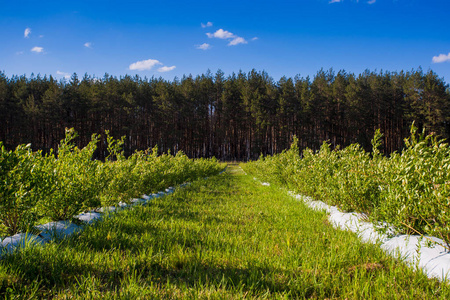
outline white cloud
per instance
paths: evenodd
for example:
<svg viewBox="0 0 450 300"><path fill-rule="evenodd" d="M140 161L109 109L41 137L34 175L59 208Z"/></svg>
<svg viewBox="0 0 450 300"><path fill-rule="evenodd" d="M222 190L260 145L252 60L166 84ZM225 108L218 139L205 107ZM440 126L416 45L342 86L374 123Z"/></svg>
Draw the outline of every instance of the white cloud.
<svg viewBox="0 0 450 300"><path fill-rule="evenodd" d="M213 26L213 23L212 22L208 22L205 24L201 23L201 27L204 28Z"/></svg>
<svg viewBox="0 0 450 300"><path fill-rule="evenodd" d="M57 70L56 74L58 75L62 75L65 79L69 79L70 78L70 74L65 72L60 72L62 71Z"/></svg>
<svg viewBox="0 0 450 300"><path fill-rule="evenodd" d="M342 0L332 0L328 2L331 4L332 3L339 3L344 1Z"/></svg>
<svg viewBox="0 0 450 300"><path fill-rule="evenodd" d="M177 67L176 66L166 67L168 66L164 66L160 68L159 67L157 71L160 72L168 72L173 70Z"/></svg>
<svg viewBox="0 0 450 300"><path fill-rule="evenodd" d="M248 43L244 38L240 37L235 37L234 39L229 42L228 46L232 46L240 44L246 44Z"/></svg>
<svg viewBox="0 0 450 300"><path fill-rule="evenodd" d="M259 39L258 37L254 37L250 40L253 41L255 41Z"/></svg>
<svg viewBox="0 0 450 300"><path fill-rule="evenodd" d="M448 61L450 62L450 51L447 55L443 54L438 55L440 56L435 56L432 58L432 62L435 63L442 63Z"/></svg>
<svg viewBox="0 0 450 300"><path fill-rule="evenodd" d="M207 43L204 43L195 47L198 49L203 50L207 50L211 48L211 45Z"/></svg>
<svg viewBox="0 0 450 300"><path fill-rule="evenodd" d="M39 38L43 38L45 36L43 35L39 35Z"/></svg>
<svg viewBox="0 0 450 300"><path fill-rule="evenodd" d="M24 32L24 38L28 38L31 32L31 29L30 28L26 28Z"/></svg>
<svg viewBox="0 0 450 300"><path fill-rule="evenodd" d="M88 48L92 48L92 43L90 42L86 42L85 44L84 42L84 47Z"/></svg>
<svg viewBox="0 0 450 300"><path fill-rule="evenodd" d="M376 0L370 0L366 3L371 4L372 4L376 3Z"/></svg>
<svg viewBox="0 0 450 300"><path fill-rule="evenodd" d="M235 38L235 35L228 31L222 29L218 29L214 34L208 33L205 34L210 38L215 38L224 39Z"/></svg>
<svg viewBox="0 0 450 300"><path fill-rule="evenodd" d="M162 65L162 63L157 60L153 59L149 59L147 60L137 61L137 62L130 64L129 69L132 70L140 70L138 71L148 70L152 69L155 65Z"/></svg>
<svg viewBox="0 0 450 300"><path fill-rule="evenodd" d="M228 31L221 29L218 30L212 34L213 33L206 33L206 34L209 38L213 38L226 39L230 40L230 43L229 41L228 46L234 46L240 44L246 44L248 43L245 39L234 34Z"/></svg>
<svg viewBox="0 0 450 300"><path fill-rule="evenodd" d="M40 47L36 46L31 49L32 52L41 53L44 51L43 47Z"/></svg>

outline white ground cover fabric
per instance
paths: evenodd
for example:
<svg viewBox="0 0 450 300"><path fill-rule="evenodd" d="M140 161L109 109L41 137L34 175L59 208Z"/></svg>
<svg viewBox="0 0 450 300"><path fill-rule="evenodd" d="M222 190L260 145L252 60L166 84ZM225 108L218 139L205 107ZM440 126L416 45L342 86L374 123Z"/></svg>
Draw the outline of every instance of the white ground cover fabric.
<svg viewBox="0 0 450 300"><path fill-rule="evenodd" d="M119 202L118 205L119 208L125 208L129 205L128 204L123 202Z"/></svg>
<svg viewBox="0 0 450 300"><path fill-rule="evenodd" d="M379 243L381 248L391 255L399 258L414 267L416 266L423 270L426 275L430 278L434 277L444 281L450 278L450 253L445 249L443 240L435 237L412 235L399 235L388 237L396 232L392 227L388 229L388 234L382 234L376 231L374 224L364 221L368 218L363 214L355 213L346 213L342 212L336 207L328 205L321 201L315 201L311 198L289 192L294 197L299 200L303 201L306 205L315 210L322 210L327 212L330 223L336 228L344 230L349 230L355 233L360 237L362 241L375 244Z"/></svg>
<svg viewBox="0 0 450 300"><path fill-rule="evenodd" d="M147 201L144 199L139 198L135 198L131 200L131 205L141 205L146 204Z"/></svg>
<svg viewBox="0 0 450 300"><path fill-rule="evenodd" d="M36 226L35 228L42 232L38 236L26 233L26 234L21 233L13 236L7 237L1 240L0 251L0 258L3 253L9 253L21 247L32 244L44 244L55 238L64 238L82 230L84 228L68 221L58 221ZM91 225L106 216L110 216L115 212L119 210L129 208L136 205L144 205L150 202L153 198L157 198L174 193L176 188L170 187L162 191L149 195L144 195L140 198L135 198L131 200L129 204L120 201L117 206L102 207L95 210L96 211L85 212L73 217L82 221L87 225ZM176 186L179 188L183 188L191 184L187 182Z"/></svg>
<svg viewBox="0 0 450 300"><path fill-rule="evenodd" d="M68 221L59 221L55 222L52 222L34 227L42 232L38 235L47 242L54 238L59 239L72 235L77 232L81 231L81 227Z"/></svg>
<svg viewBox="0 0 450 300"><path fill-rule="evenodd" d="M45 243L44 239L43 239L38 236L31 234L24 233L20 233L6 238L2 240L1 244L2 248L2 252L10 252L14 250L15 249L22 248L28 245L33 244L41 244Z"/></svg>
<svg viewBox="0 0 450 300"><path fill-rule="evenodd" d="M148 195L143 195L142 198L143 199L147 201L150 201L153 197L154 196Z"/></svg>
<svg viewBox="0 0 450 300"><path fill-rule="evenodd" d="M108 207L102 207L98 209L98 212L103 213L112 213L118 210L118 208L114 206L110 206Z"/></svg>
<svg viewBox="0 0 450 300"><path fill-rule="evenodd" d="M103 215L101 213L93 212L89 212L85 213L82 213L78 215L77 215L74 217L88 224L91 224L101 219Z"/></svg>

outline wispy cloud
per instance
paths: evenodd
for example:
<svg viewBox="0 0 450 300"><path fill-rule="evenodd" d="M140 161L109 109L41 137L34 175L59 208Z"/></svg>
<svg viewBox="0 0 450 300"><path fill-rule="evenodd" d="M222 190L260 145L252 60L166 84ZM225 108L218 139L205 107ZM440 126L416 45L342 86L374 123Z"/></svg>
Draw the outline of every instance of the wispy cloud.
<svg viewBox="0 0 450 300"><path fill-rule="evenodd" d="M230 46L234 46L240 44L246 44L248 43L244 38L240 37L235 37L235 38L231 40L228 44Z"/></svg>
<svg viewBox="0 0 450 300"><path fill-rule="evenodd" d="M26 28L24 32L24 38L28 38L31 32L31 28Z"/></svg>
<svg viewBox="0 0 450 300"><path fill-rule="evenodd" d="M16 55L20 55L24 54L24 51L20 51L16 52Z"/></svg>
<svg viewBox="0 0 450 300"><path fill-rule="evenodd" d="M211 48L211 45L207 43L202 43L204 44L198 45L197 44L196 48L202 50L207 50Z"/></svg>
<svg viewBox="0 0 450 300"><path fill-rule="evenodd" d="M156 71L161 72L168 72L173 70L177 67L176 66L166 67L168 66L164 66L157 69L159 70Z"/></svg>
<svg viewBox="0 0 450 300"><path fill-rule="evenodd" d="M213 33L206 33L206 35L210 38L227 39L231 41L228 44L228 46L234 46L240 44L246 44L248 43L245 39L234 34L228 31L221 29L220 29Z"/></svg>
<svg viewBox="0 0 450 300"><path fill-rule="evenodd" d="M88 48L92 48L92 43L90 42L86 42L85 44L84 42L84 47Z"/></svg>
<svg viewBox="0 0 450 300"><path fill-rule="evenodd" d="M445 54L441 54L437 56L435 56L432 58L432 62L435 63L442 63L448 61L450 62L450 51L447 55Z"/></svg>
<svg viewBox="0 0 450 300"><path fill-rule="evenodd" d="M376 3L376 0L370 0L366 3L371 4L372 4Z"/></svg>
<svg viewBox="0 0 450 300"><path fill-rule="evenodd" d="M214 23L210 22L205 23L207 24L201 23L201 27L204 28L213 26L213 24Z"/></svg>
<svg viewBox="0 0 450 300"><path fill-rule="evenodd" d="M45 50L43 49L45 48L36 46L31 49L32 52L41 53Z"/></svg>
<svg viewBox="0 0 450 300"><path fill-rule="evenodd" d="M253 41L255 41L259 39L258 37L254 37L250 40Z"/></svg>
<svg viewBox="0 0 450 300"><path fill-rule="evenodd" d="M56 74L59 75L63 76L65 79L69 79L70 78L70 74L65 72L60 72L62 71L57 70Z"/></svg>
<svg viewBox="0 0 450 300"><path fill-rule="evenodd" d="M330 3L328 4L335 3L339 3L344 1L342 0L332 0L328 2Z"/></svg>
<svg viewBox="0 0 450 300"><path fill-rule="evenodd" d="M150 59L146 60L138 61L137 62L130 64L129 69L132 70L139 70L137 71L149 70L153 68L153 67L157 65L161 65L163 64L159 61L154 59Z"/></svg>

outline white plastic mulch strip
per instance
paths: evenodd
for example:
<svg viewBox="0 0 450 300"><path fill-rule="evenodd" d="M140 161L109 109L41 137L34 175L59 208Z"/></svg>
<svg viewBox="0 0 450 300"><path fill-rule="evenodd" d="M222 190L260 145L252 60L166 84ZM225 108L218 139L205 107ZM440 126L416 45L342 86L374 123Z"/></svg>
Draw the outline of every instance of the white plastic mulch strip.
<svg viewBox="0 0 450 300"><path fill-rule="evenodd" d="M344 213L340 211L336 207L328 205L321 201L315 201L309 197L289 193L296 198L303 201L306 205L315 210L323 210L329 213L328 219L335 228L339 228L343 230L349 230L357 234L363 242L374 243L380 243L380 247L392 256L400 258L412 266L417 266L423 270L429 278L437 278L441 280L447 280L450 270L450 253L443 247L444 241L438 238L428 236L424 237L417 235L398 235L390 237L386 234L382 234L376 231L374 224L364 221L367 217L363 214L355 213ZM390 227L391 233L395 230Z"/></svg>
<svg viewBox="0 0 450 300"><path fill-rule="evenodd" d="M412 266L418 266L430 278L437 278L443 281L449 279L450 275L450 253L443 245L445 244L443 240L435 237L414 235L396 235L390 238L396 231L391 227L387 230L388 234L383 234L377 231L373 223L364 221L368 219L364 214L356 213L345 213L340 211L337 207L329 205L321 201L314 200L310 197L299 195L289 191L289 194L299 200L303 201L306 205L314 210L323 211L327 212L330 223L336 228L344 230L349 230L357 234L362 241L368 243L379 244L382 249L391 255L401 259ZM270 185L269 183L261 182L262 185ZM254 180L259 180L255 177Z"/></svg>
<svg viewBox="0 0 450 300"><path fill-rule="evenodd" d="M69 221L58 221L36 226L35 228L41 232L37 235L26 233L17 234L13 236L7 237L0 241L0 254L11 252L19 248L32 244L43 244L48 242L53 239L63 238L74 234L82 230L83 226L76 225ZM120 201L117 206L104 207L74 216L74 218L78 219L88 225L92 224L106 216L110 216L112 212L138 205L147 205L152 199L157 198L174 193L175 189L174 187L170 187L162 191L149 195L144 195L140 198L135 198L131 200L129 204ZM177 188L183 188L191 184L190 182L185 182L185 183L178 185ZM222 174L226 169L226 168L218 174Z"/></svg>
<svg viewBox="0 0 450 300"><path fill-rule="evenodd" d="M38 236L32 234L26 233L20 233L6 238L2 240L2 243L3 251L10 252L17 248L24 247L31 244L44 244L45 240Z"/></svg>
<svg viewBox="0 0 450 300"><path fill-rule="evenodd" d="M18 248L24 247L31 244L43 244L55 239L60 239L74 234L82 230L83 226L77 225L69 221L58 221L36 226L35 228L40 231L40 235L26 234L18 234L2 239L0 245L0 252L11 252ZM74 216L74 218L78 219L88 225L92 224L106 216L110 216L110 214L119 210L138 205L144 205L149 203L154 198L158 198L173 193L176 188L170 187L163 192L160 192L149 195L143 195L142 198L136 198L131 200L129 204L121 202L117 206L103 207L96 210L87 212ZM178 186L178 187L183 188L191 183L185 183Z"/></svg>
<svg viewBox="0 0 450 300"><path fill-rule="evenodd" d="M38 236L45 241L43 242L48 242L52 239L57 238L63 238L71 235L82 230L81 226L79 226L68 221L59 221L55 222L52 222L34 227L42 232Z"/></svg>

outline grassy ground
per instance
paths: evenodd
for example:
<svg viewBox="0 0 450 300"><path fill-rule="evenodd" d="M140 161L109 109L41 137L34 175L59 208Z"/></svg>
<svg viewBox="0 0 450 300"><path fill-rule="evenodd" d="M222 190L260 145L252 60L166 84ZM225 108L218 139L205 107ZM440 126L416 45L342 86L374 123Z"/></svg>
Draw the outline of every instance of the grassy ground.
<svg viewBox="0 0 450 300"><path fill-rule="evenodd" d="M375 246L361 243L353 234L335 230L328 224L325 214L311 211L276 187L262 185L242 173L237 165L231 165L224 174L195 182L189 187L177 190L173 195L154 200L151 205L121 212L87 229L78 236L41 247L33 247L3 258L0 263L0 297L23 299L29 297L68 299L74 298L83 299L111 298L130 299L240 299L244 298L299 299L306 298L333 299L419 299L450 298L450 289L448 285L429 279L387 256Z"/></svg>

